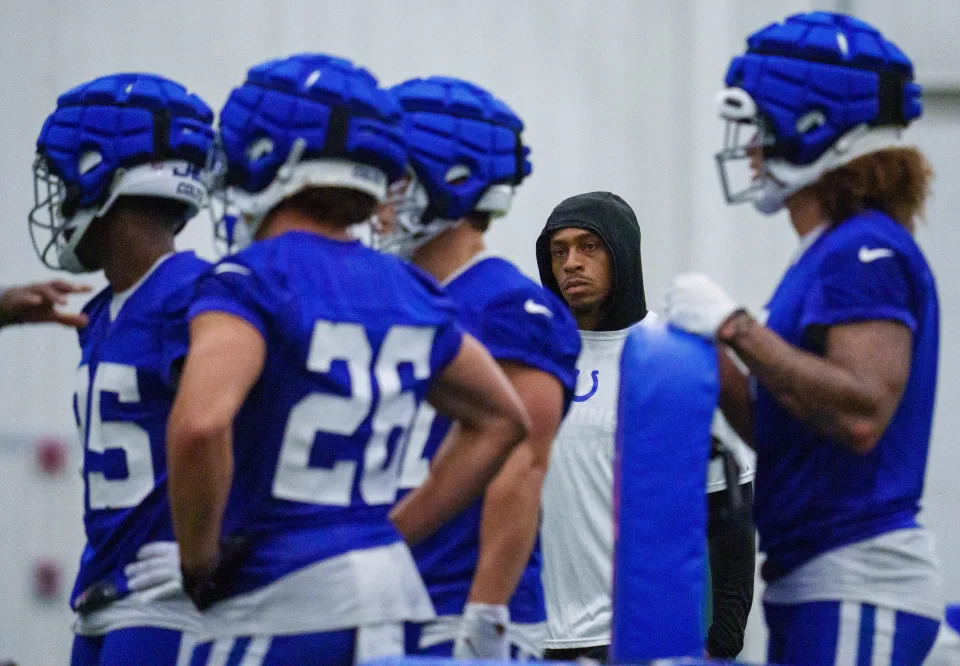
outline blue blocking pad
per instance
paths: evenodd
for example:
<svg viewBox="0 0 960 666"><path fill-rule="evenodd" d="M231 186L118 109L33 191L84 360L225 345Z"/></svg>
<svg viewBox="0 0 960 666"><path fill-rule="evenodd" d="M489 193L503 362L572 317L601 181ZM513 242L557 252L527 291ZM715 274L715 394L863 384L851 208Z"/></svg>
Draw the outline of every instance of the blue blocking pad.
<svg viewBox="0 0 960 666"><path fill-rule="evenodd" d="M710 443L710 429L718 398L716 347L700 338L662 325L635 327L626 340L622 353L614 489L615 515L615 540L613 594L612 658L618 662L703 655L705 631L702 612L706 585L704 573L707 568L705 487Z"/></svg>

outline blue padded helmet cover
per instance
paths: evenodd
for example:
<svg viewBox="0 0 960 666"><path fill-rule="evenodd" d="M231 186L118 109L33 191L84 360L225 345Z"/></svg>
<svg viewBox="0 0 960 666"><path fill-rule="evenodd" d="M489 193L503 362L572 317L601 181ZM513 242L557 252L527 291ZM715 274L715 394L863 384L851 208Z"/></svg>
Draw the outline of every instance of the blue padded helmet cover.
<svg viewBox="0 0 960 666"><path fill-rule="evenodd" d="M220 114L220 134L228 165L228 182L250 192L260 192L272 182L289 155L295 141L300 138L306 143L301 159L338 158L377 168L393 181L403 174L407 159L402 129L402 114L398 104L378 83L371 73L345 59L318 53L306 53L266 62L249 69L246 83L234 89Z"/></svg>
<svg viewBox="0 0 960 666"><path fill-rule="evenodd" d="M206 162L214 139L212 110L201 99L178 83L153 74L135 73L120 73L102 77L80 85L59 96L56 110L46 119L36 143L37 152L45 157L51 171L63 179L71 205L82 208L96 204L106 199L117 168L170 160L184 160L202 168ZM89 155L97 155L100 161L88 160L81 174L81 161Z"/></svg>
<svg viewBox="0 0 960 666"><path fill-rule="evenodd" d="M523 121L506 104L475 84L456 78L436 76L424 79L411 79L390 89L404 110L406 135L411 165L428 194L430 205L424 217L425 223L434 217L457 219L472 211L488 188L496 184L518 184L531 173L530 149L522 144Z"/></svg>

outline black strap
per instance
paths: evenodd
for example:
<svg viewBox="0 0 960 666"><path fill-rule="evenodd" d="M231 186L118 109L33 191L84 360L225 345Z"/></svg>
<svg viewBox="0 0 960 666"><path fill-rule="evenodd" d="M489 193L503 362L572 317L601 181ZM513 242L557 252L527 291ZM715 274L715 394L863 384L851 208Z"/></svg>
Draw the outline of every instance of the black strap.
<svg viewBox="0 0 960 666"><path fill-rule="evenodd" d="M877 126L890 125L906 125L906 119L904 115L904 89L908 79L902 75L894 73L878 73L879 83L878 118L873 124Z"/></svg>
<svg viewBox="0 0 960 666"><path fill-rule="evenodd" d="M514 151L515 159L515 173L513 183L515 185L520 185L523 179L524 153L524 149L520 133L515 131L515 147Z"/></svg>
<svg viewBox="0 0 960 666"><path fill-rule="evenodd" d="M345 154L346 148L350 117L350 111L346 106L340 105L335 105L331 109L324 145L321 151L323 155L332 155L341 156Z"/></svg>
<svg viewBox="0 0 960 666"><path fill-rule="evenodd" d="M170 141L170 132L171 116L168 110L153 111L154 130L153 131L153 156L156 161L163 161L171 154Z"/></svg>

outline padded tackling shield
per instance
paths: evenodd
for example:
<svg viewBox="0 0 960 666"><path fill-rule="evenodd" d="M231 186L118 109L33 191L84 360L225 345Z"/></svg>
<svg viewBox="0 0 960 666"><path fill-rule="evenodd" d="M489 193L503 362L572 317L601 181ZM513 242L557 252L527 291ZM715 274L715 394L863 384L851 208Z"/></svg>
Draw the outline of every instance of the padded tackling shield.
<svg viewBox="0 0 960 666"><path fill-rule="evenodd" d="M635 327L625 342L621 360L614 490L615 512L615 541L613 595L612 658L619 662L703 655L705 631L702 611L706 585L704 573L707 568L705 487L710 446L710 429L718 397L716 346L698 337L661 325Z"/></svg>

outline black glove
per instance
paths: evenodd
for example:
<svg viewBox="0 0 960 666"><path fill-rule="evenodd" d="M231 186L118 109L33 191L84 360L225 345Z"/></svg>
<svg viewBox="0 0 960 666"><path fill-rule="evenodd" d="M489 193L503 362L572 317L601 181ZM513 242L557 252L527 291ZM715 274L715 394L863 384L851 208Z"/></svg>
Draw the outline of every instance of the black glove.
<svg viewBox="0 0 960 666"><path fill-rule="evenodd" d="M117 586L112 581L99 581L86 588L78 597L73 605L73 610L81 614L86 614L100 609L119 599L121 595Z"/></svg>
<svg viewBox="0 0 960 666"><path fill-rule="evenodd" d="M234 535L225 539L221 544L218 555L214 563L201 571L191 572L182 569L184 590L194 603L197 608L202 611L218 601L226 597L231 583L240 564L252 547L252 540L246 536Z"/></svg>

